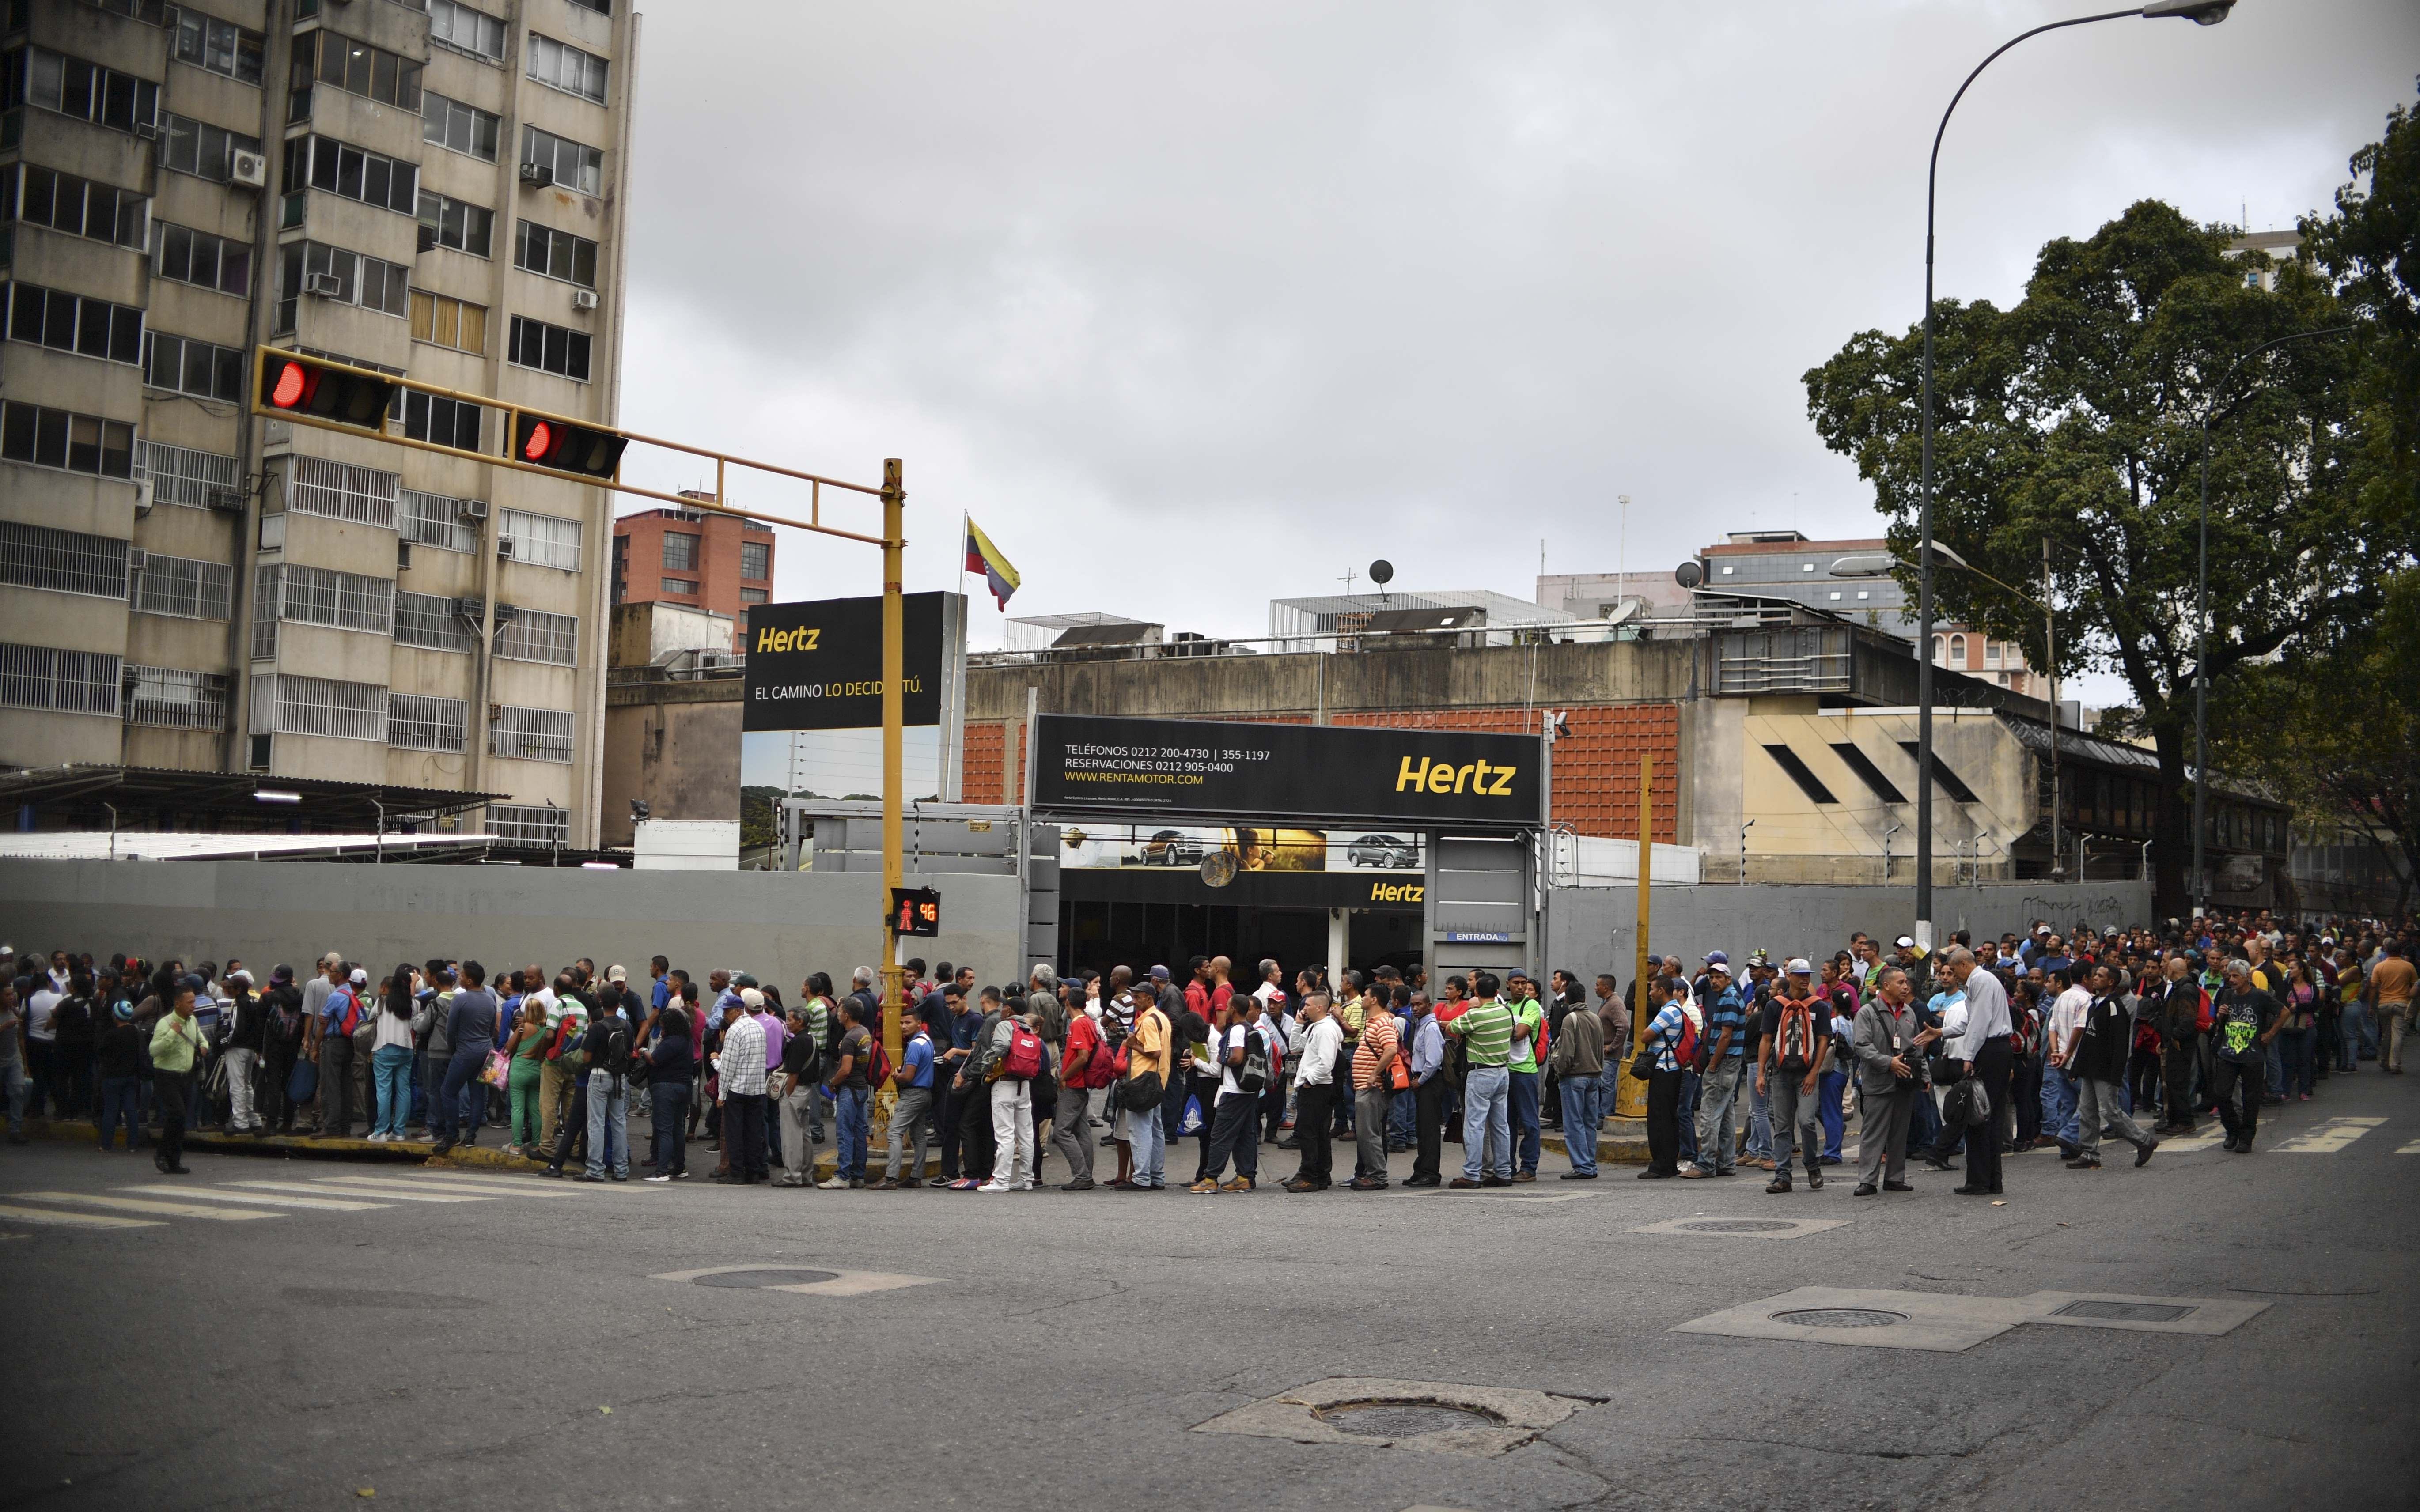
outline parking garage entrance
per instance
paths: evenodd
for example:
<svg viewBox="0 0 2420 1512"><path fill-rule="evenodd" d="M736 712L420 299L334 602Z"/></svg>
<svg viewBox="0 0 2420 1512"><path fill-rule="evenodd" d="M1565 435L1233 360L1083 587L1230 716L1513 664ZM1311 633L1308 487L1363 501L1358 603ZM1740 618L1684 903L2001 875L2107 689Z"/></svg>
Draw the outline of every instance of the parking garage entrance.
<svg viewBox="0 0 2420 1512"><path fill-rule="evenodd" d="M1167 964L1178 975L1191 955L1227 955L1245 980L1264 956L1293 971L1315 961L1332 969L1426 964L1433 978L1477 969L1538 968L1544 956L1539 841L1544 827L1548 746L1541 737L1446 731L1041 715L1032 743L1033 812L1061 834L1056 872L1060 967L1069 970Z"/></svg>

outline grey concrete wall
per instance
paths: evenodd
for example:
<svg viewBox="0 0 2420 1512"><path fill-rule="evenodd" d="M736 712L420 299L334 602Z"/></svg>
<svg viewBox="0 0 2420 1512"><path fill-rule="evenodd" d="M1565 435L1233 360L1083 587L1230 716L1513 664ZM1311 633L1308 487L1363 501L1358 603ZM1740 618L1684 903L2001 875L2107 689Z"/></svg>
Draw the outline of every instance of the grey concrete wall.
<svg viewBox="0 0 2420 1512"><path fill-rule="evenodd" d="M879 964L882 897L878 873L592 872L489 866L375 866L242 861L133 862L30 860L0 867L0 940L22 949L136 953L152 960L242 959L265 981L266 968L281 961L300 967L335 949L379 974L434 956L480 960L492 970L535 963L551 971L584 954L603 968L618 961L643 980L648 957L660 952L699 979L717 967L749 971L791 992L811 970L828 971L844 986L852 966ZM979 983L1009 982L1021 977L1016 878L956 874L930 879L942 891L945 934L911 944L911 955L975 965Z"/></svg>
<svg viewBox="0 0 2420 1512"><path fill-rule="evenodd" d="M1828 954L1846 947L1851 932L1861 930L1887 940L1908 931L1915 916L1912 887L1711 886L1656 887L1651 898L1650 946L1657 954L1682 954L1693 969L1706 950L1724 949L1737 964L1752 949L1762 947L1776 956ZM2030 884L1950 888L1936 887L1932 894L1938 939L1963 928L1993 938L2044 918L2063 932L2080 919L2099 927L2151 920L2151 888L2146 882L2070 885ZM1624 985L1632 978L1637 905L1635 886L1550 890L1546 969L1565 968L1587 977L1611 970Z"/></svg>

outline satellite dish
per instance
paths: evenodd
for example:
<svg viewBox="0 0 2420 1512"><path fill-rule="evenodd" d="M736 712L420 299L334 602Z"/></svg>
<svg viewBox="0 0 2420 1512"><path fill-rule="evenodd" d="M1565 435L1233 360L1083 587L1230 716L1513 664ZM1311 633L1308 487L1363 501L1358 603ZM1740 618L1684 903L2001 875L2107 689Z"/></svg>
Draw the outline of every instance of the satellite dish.
<svg viewBox="0 0 2420 1512"><path fill-rule="evenodd" d="M1694 559L1681 563L1674 573L1675 581L1683 588L1693 590L1706 580L1702 565Z"/></svg>
<svg viewBox="0 0 2420 1512"><path fill-rule="evenodd" d="M1371 581L1383 586L1390 581L1394 574L1391 563L1384 559L1380 559L1372 563L1368 570L1368 576Z"/></svg>
<svg viewBox="0 0 2420 1512"><path fill-rule="evenodd" d="M1637 617L1646 606L1645 600L1638 598L1631 598L1621 601L1606 614L1606 621L1609 626L1621 625Z"/></svg>
<svg viewBox="0 0 2420 1512"><path fill-rule="evenodd" d="M1238 869L1234 853L1221 849L1205 856L1200 867L1200 873L1204 886L1215 888L1223 887L1233 881Z"/></svg>

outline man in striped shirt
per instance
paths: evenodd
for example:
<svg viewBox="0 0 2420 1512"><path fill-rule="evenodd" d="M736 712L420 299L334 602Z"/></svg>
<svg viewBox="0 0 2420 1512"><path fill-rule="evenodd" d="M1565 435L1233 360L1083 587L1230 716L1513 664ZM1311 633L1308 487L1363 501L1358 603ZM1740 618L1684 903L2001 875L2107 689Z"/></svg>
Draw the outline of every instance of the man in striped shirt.
<svg viewBox="0 0 2420 1512"><path fill-rule="evenodd" d="M1464 1174L1449 1183L1452 1188L1499 1187L1512 1185L1512 1155L1509 1117L1509 1063L1513 1014L1497 997L1501 983L1494 973L1480 970L1471 976L1475 999L1466 1011L1442 1026L1444 1032L1465 1041L1466 1072L1464 1087L1466 1163Z"/></svg>
<svg viewBox="0 0 2420 1512"><path fill-rule="evenodd" d="M1684 1177L1696 1178L1736 1175L1736 1151L1733 1116L1745 1065L1745 1012L1739 992L1733 987L1728 963L1717 951L1708 964L1708 1007L1705 1032L1713 1041L1702 1083L1696 1128L1698 1150L1696 1162L1680 1173Z"/></svg>
<svg viewBox="0 0 2420 1512"><path fill-rule="evenodd" d="M1388 1186L1386 1117L1392 1093L1390 1072L1400 1053L1398 1025L1391 1011L1377 1006L1374 993L1369 1000L1358 1044L1351 1061L1355 1092L1358 1170L1347 1187L1353 1191L1381 1190Z"/></svg>

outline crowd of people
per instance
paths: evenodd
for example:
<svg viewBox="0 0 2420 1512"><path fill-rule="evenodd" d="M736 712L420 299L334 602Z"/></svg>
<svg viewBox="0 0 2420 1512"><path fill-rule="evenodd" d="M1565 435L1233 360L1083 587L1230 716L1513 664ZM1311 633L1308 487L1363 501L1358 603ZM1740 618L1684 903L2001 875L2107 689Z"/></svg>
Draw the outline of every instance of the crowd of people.
<svg viewBox="0 0 2420 1512"><path fill-rule="evenodd" d="M2131 1145L2136 1165L2214 1113L2230 1152L2254 1150L2262 1104L2309 1099L2366 1062L2397 1074L2419 982L2412 925L2341 919L2295 925L2261 913L2142 928L1957 936L1936 951L1857 933L1830 957L1661 957L1641 984L1519 973L1292 970L1267 959L1242 975L1225 956L1062 977L1038 965L1023 983L977 987L973 969L916 962L894 1064L874 970L806 976L793 996L742 970L692 974L656 955L641 980L584 958L554 971L437 958L377 972L331 950L309 968L24 952L0 982L0 1083L12 1143L30 1116L94 1119L101 1151L149 1147L161 1171L181 1175L188 1130L334 1138L424 1142L441 1153L497 1124L509 1152L582 1181L682 1181L702 1138L721 1183L807 1186L820 1144L834 1145L829 1189L1032 1191L1049 1153L1064 1164L1064 1190L1165 1191L1175 1151L1194 1143L1193 1194L1256 1190L1264 1149L1295 1157L1288 1193L1387 1188L1392 1153L1412 1152L1407 1187L1497 1188L1539 1180L1548 1129L1561 1133L1565 1180L1598 1180L1601 1134L1629 1081L1643 1097L1648 1180L1771 1172L1767 1194L1822 1190L1856 1119L1857 1196L1910 1190L1908 1162L1963 1175L1959 1194L2001 1193L2004 1156L2055 1146L2069 1169L2098 1170L2106 1140ZM889 1108L878 1180L868 1149L879 1106ZM1353 1172L1339 1180L1334 1144L1352 1141ZM632 1120L652 1136L633 1162Z"/></svg>

